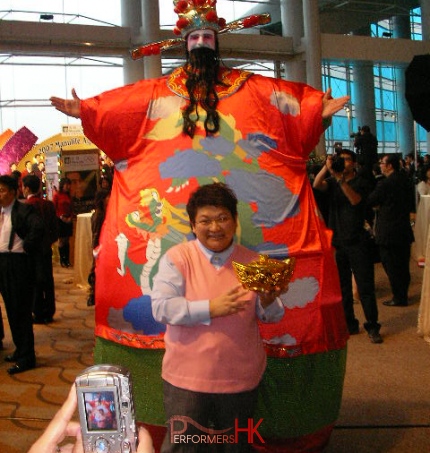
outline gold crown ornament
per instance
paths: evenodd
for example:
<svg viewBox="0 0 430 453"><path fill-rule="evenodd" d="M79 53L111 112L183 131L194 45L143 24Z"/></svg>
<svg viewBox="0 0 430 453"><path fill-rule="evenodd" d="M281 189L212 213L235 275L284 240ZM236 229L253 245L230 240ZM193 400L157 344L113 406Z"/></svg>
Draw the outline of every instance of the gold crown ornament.
<svg viewBox="0 0 430 453"><path fill-rule="evenodd" d="M281 292L286 292L294 272L295 264L295 258L291 257L284 260L271 259L266 255L260 255L258 259L247 264L244 264L233 261L232 264L239 281L246 289L259 292L270 291L281 288Z"/></svg>
<svg viewBox="0 0 430 453"><path fill-rule="evenodd" d="M178 17L173 33L179 37L141 45L129 51L133 60L137 60L146 56L157 55L164 51L182 46L187 35L193 31L203 29L211 29L220 34L267 24L271 22L270 14L267 13L251 15L241 19L226 23L225 19L218 17L216 9L216 0L173 0L174 10Z"/></svg>
<svg viewBox="0 0 430 453"><path fill-rule="evenodd" d="M185 38L192 31L203 29L211 29L217 32L226 26L226 20L218 17L216 9L216 0L174 0L173 3L175 7L174 12L178 14L179 18L173 31L175 35L180 35Z"/></svg>

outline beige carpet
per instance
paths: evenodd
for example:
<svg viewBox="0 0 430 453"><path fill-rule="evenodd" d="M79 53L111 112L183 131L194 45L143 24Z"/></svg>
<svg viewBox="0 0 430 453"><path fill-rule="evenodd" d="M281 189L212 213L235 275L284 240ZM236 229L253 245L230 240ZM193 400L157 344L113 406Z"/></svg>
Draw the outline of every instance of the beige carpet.
<svg viewBox="0 0 430 453"><path fill-rule="evenodd" d="M62 269L58 264L55 264L54 273L56 288L57 310L54 323L47 325L34 325L37 365L36 369L10 377L5 370L11 365L3 361L4 356L14 351L4 308L3 312L6 338L4 342L5 350L1 352L0 367L0 453L25 453L64 401L76 375L88 366L93 365L92 352L93 348L94 308L86 306L86 291L78 288L73 283L73 269Z"/></svg>
<svg viewBox="0 0 430 453"><path fill-rule="evenodd" d="M429 453L430 446L430 345L417 335L416 329L423 270L411 262L413 277L410 293L412 306L403 308L390 308L382 305L382 301L390 297L387 279L381 267L377 265L377 290L384 341L382 345L371 344L364 332L351 338L348 347L348 359L343 401L339 420L326 453ZM92 363L94 308L86 306L86 290L77 288L73 281L73 270L60 268L57 263L54 268L57 300L57 312L53 325L35 325L36 350L38 363L37 369L11 377L5 372L9 365L2 360L5 355L13 351L7 322L4 318L6 334L5 351L0 352L0 453L25 453L63 402L76 375ZM364 321L360 305L356 305L358 319Z"/></svg>

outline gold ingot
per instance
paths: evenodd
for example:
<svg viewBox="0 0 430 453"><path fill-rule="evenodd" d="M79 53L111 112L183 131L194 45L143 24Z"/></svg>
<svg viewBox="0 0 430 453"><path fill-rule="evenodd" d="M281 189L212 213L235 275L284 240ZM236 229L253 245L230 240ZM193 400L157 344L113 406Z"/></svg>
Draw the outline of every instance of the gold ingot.
<svg viewBox="0 0 430 453"><path fill-rule="evenodd" d="M234 261L232 263L237 277L239 281L246 289L259 292L270 291L280 288L282 292L286 292L290 281L293 275L295 266L295 258L291 257L284 260L271 259L266 255L260 255L259 259L246 264L239 263Z"/></svg>

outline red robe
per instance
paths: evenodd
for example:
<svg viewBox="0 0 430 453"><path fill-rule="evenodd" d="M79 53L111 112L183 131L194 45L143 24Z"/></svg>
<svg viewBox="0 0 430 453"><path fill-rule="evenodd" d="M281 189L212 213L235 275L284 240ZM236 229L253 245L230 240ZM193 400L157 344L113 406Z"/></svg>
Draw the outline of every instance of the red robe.
<svg viewBox="0 0 430 453"><path fill-rule="evenodd" d="M227 183L235 192L239 200L238 243L274 258L296 257L296 269L288 292L282 297L285 307L285 316L280 323L260 326L269 356L291 358L345 348L347 336L330 234L318 211L306 171L306 161L323 133L322 106L323 93L303 84L255 75L242 71L222 69L223 80L229 85L219 88L220 133L207 138L201 121L193 140L182 132L182 109L186 104L185 73L181 67L167 77L143 81L107 92L81 102L81 116L85 135L115 162L115 178L105 223L101 236L101 248L96 267L96 335L107 340L136 348L163 348L163 327L153 320L150 307L150 291L160 255L170 247L192 236L185 208L190 193L199 185L220 181ZM200 120L204 120L204 112L199 112Z"/></svg>

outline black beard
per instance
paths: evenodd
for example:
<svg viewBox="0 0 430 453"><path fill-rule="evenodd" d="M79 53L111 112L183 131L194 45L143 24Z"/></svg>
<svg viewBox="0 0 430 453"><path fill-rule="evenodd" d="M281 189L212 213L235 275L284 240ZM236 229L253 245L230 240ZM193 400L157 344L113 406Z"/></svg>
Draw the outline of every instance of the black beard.
<svg viewBox="0 0 430 453"><path fill-rule="evenodd" d="M199 117L197 108L199 104L206 112L206 118L204 124L206 135L215 134L219 129L219 115L216 109L218 102L218 98L215 87L218 82L219 60L216 51L208 48L203 47L194 49L189 53L187 53L187 64L185 68L187 75L186 87L188 91L190 102L183 112L184 125L183 126L183 132L193 138Z"/></svg>
<svg viewBox="0 0 430 453"><path fill-rule="evenodd" d="M189 78L191 78L195 81L202 81L216 83L218 74L219 62L215 51L209 48L201 47L192 50L189 54L187 71Z"/></svg>

